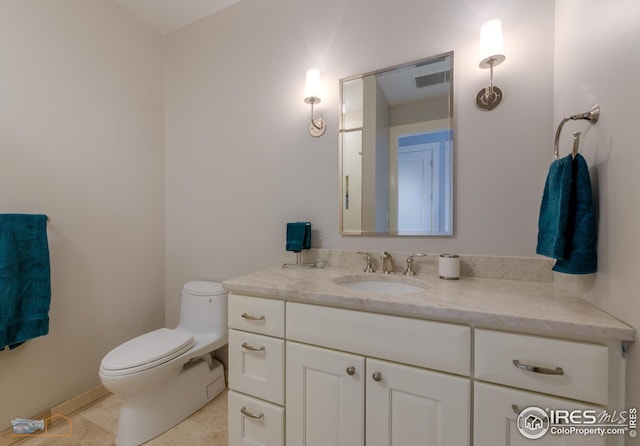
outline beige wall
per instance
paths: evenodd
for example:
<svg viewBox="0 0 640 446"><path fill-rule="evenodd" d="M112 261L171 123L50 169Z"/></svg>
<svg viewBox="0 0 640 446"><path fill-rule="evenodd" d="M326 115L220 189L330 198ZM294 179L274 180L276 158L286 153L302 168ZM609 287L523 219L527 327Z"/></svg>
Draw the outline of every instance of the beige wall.
<svg viewBox="0 0 640 446"><path fill-rule="evenodd" d="M51 219L48 230L52 271L52 293L49 335L33 340L14 350L0 351L0 429L6 428L12 418L30 416L99 384L98 365L105 353L126 339L164 324L164 201L162 36L142 25L109 0L1 0L0 5L0 212L46 213Z"/></svg>
<svg viewBox="0 0 640 446"><path fill-rule="evenodd" d="M571 145L571 132L583 131L580 150L588 162L598 204L599 240L598 244L599 266L597 275L574 277L556 274L556 282L584 297L629 324L640 330L640 234L638 230L640 218L639 181L640 149L637 130L640 114L638 103L640 96L640 60L638 49L640 38L640 3L636 0L618 0L611 2L601 2L597 0L565 0L557 3L556 42L556 67L554 94L554 121L558 122L565 116L588 110L594 103L598 103L602 111L598 123L592 126L584 121L568 122L563 129L562 147L565 155ZM640 350L637 343L630 346L628 358L627 393L627 407L640 407ZM640 444L637 438L628 440L628 444Z"/></svg>
<svg viewBox="0 0 640 446"><path fill-rule="evenodd" d="M166 87L167 325L177 322L178 296L181 283L194 277L221 280L283 262L286 221L313 221L313 246L322 248L472 253L476 254L534 255L539 204L549 159L547 151L552 135L554 1L549 0L525 2L467 0L439 1L325 0L321 9L311 0L245 0L166 37ZM338 229L338 138L337 129L339 78L454 50L454 84L456 200L455 236L446 238L369 238L340 236ZM477 68L480 25L496 16L503 19L508 60L496 69L495 80L505 93L504 103L491 113L479 111L473 104L476 93L489 82L489 71ZM324 136L315 139L308 134L309 106L303 102L305 73L309 67L319 68L325 93L317 109L329 126Z"/></svg>

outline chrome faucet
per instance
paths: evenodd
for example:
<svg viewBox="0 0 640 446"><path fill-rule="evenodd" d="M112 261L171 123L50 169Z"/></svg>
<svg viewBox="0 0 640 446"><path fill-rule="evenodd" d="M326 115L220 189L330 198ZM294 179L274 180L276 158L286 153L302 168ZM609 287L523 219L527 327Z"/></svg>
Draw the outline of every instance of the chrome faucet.
<svg viewBox="0 0 640 446"><path fill-rule="evenodd" d="M366 257L366 266L364 270L364 272L368 273L372 273L375 272L374 268L372 267L372 263L371 263L373 258L371 254L367 252L361 251L356 251L356 253L365 255Z"/></svg>
<svg viewBox="0 0 640 446"><path fill-rule="evenodd" d="M384 251L380 257L382 261L382 272L385 274L389 274L394 272L394 270L393 261L391 256L388 252Z"/></svg>
<svg viewBox="0 0 640 446"><path fill-rule="evenodd" d="M416 274L413 268L414 257L423 257L427 254L417 253L416 254L412 254L408 256L407 261L407 267L404 273L404 275L409 276L417 275Z"/></svg>

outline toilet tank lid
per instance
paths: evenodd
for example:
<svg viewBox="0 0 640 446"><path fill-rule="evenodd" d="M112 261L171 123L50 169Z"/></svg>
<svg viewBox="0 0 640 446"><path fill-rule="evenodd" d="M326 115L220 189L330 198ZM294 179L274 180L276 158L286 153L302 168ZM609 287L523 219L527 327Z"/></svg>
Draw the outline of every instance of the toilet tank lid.
<svg viewBox="0 0 640 446"><path fill-rule="evenodd" d="M205 296L225 294L229 292L223 288L221 283L217 282L205 281L190 281L183 286L183 291L189 294L197 296Z"/></svg>

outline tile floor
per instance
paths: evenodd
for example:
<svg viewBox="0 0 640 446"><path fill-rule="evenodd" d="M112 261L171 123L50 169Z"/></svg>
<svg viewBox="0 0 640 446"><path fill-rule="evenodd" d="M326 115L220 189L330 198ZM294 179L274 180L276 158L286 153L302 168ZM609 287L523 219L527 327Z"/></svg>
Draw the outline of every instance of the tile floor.
<svg viewBox="0 0 640 446"><path fill-rule="evenodd" d="M56 429L63 429L68 433L68 427L59 425L52 428L49 432L51 436L39 436L29 438L18 443L17 446L112 446L114 443L120 405L120 398L116 395L111 395L89 407L72 415L72 436L54 436ZM227 393L225 389L218 397L178 425L161 435L146 443L145 446L171 446L178 445L201 446L228 446L227 425Z"/></svg>

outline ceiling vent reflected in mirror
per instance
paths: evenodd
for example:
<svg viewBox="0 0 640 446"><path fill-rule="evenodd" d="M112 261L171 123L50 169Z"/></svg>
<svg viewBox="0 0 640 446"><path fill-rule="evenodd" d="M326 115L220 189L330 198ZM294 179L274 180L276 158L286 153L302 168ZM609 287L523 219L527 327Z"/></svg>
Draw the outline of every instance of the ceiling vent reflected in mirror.
<svg viewBox="0 0 640 446"><path fill-rule="evenodd" d="M430 74L414 77L414 83L416 88L423 88L446 83L450 81L451 77L450 71L444 71L436 73Z"/></svg>

